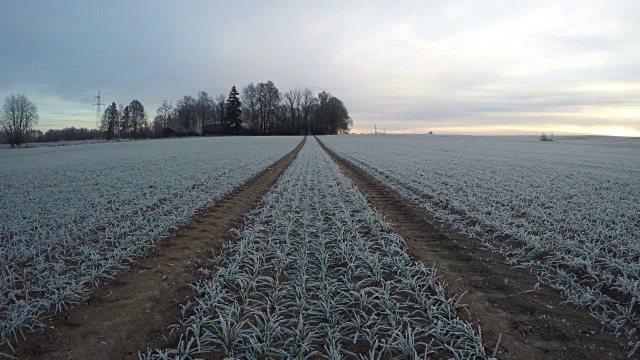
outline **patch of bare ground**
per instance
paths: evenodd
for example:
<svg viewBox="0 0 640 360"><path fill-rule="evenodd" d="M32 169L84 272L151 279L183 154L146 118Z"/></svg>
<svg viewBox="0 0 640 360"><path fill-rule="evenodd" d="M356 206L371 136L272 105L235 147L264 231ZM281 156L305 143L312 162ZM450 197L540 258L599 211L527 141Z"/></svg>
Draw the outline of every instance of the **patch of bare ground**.
<svg viewBox="0 0 640 360"><path fill-rule="evenodd" d="M243 215L255 207L295 158L304 144L304 139L294 150L224 198L215 202L213 206L200 212L191 223L175 231L172 236L157 243L155 249L131 265L129 270L100 286L88 299L46 322L47 328L45 332L27 335L27 340L18 344L16 357L20 359L137 359L139 350L169 347L177 343L177 338L169 335L167 327L180 319L180 305L196 295L188 285L205 277L197 269L207 265L207 260L213 257L212 253L219 253L222 245L233 238L230 229L242 227Z"/></svg>
<svg viewBox="0 0 640 360"><path fill-rule="evenodd" d="M467 304L469 313L460 313L463 317L481 327L483 338L488 349L493 349L501 333L498 358L504 359L626 359L625 341L610 334L585 310L571 305L561 305L562 300L558 292L546 286L540 286L539 291L532 291L538 280L525 269L515 268L505 263L504 257L482 249L479 241L460 235L429 215L421 208L405 199L394 190L383 184L352 163L338 156L320 142L320 144L366 197L371 206L381 212L392 225L395 231L404 238L412 258L427 265L435 265L448 285L447 290L451 295L467 292L462 301Z"/></svg>

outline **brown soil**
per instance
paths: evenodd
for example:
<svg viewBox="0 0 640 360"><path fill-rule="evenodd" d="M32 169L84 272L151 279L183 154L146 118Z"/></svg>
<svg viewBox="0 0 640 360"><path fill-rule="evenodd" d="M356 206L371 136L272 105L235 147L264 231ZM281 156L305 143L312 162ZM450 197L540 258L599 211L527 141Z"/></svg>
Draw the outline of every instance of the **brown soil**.
<svg viewBox="0 0 640 360"><path fill-rule="evenodd" d="M107 283L102 284L86 301L47 321L45 332L27 335L27 340L18 344L15 356L20 359L138 359L138 352L150 348L162 348L176 343L175 336L170 336L167 327L180 319L180 305L195 295L189 284L205 277L196 270L206 265L208 259L212 259L212 253L219 253L222 245L233 238L228 230L242 227L243 215L254 208L294 159L304 144L304 139L293 151L237 189L195 217L192 223L177 230L171 237L158 242L154 250L131 265L130 269Z"/></svg>
<svg viewBox="0 0 640 360"><path fill-rule="evenodd" d="M428 265L435 265L448 285L447 290L450 295L467 292L462 301L467 304L469 313L461 315L481 327L483 339L491 354L501 333L502 337L497 358L504 359L626 359L624 340L601 330L602 326L584 310L571 305L561 305L563 300L557 291L541 284L539 291L531 291L539 280L524 269L512 267L504 262L504 257L482 249L478 241L456 233L429 215L423 210L374 178L352 163L338 156L319 142L366 197L370 205L382 213L408 245L409 253L414 259Z"/></svg>

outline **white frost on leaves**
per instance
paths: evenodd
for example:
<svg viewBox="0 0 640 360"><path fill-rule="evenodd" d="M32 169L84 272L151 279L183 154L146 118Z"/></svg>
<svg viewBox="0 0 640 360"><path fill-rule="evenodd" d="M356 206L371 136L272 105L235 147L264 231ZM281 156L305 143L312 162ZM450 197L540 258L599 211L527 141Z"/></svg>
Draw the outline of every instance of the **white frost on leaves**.
<svg viewBox="0 0 640 360"><path fill-rule="evenodd" d="M166 236L168 231L188 222L199 209L208 206L295 148L301 137L234 137L230 138L175 139L108 144L91 144L69 147L26 149L1 152L0 161L0 346L17 342L25 330L34 331L42 328L41 316L52 309L59 313L69 304L80 301L102 279L111 277L153 246L154 242Z"/></svg>
<svg viewBox="0 0 640 360"><path fill-rule="evenodd" d="M183 306L183 319L171 329L183 334L177 348L150 351L140 357L148 359L192 359L203 353L215 351L227 358L286 358L291 359L320 358L340 359L425 358L433 354L459 359L487 358L480 334L471 324L455 315L462 307L459 296L448 298L434 270L411 260L406 251L406 245L377 212L371 209L363 196L311 137L294 162L265 197L259 207L247 215L244 230L238 232L236 240L225 245L220 255L211 261L213 270L202 269L211 277L192 286L198 294L194 301Z"/></svg>
<svg viewBox="0 0 640 360"><path fill-rule="evenodd" d="M503 253L513 265L529 268L545 283L559 290L566 301L589 309L591 314L618 334L624 334L635 341L640 325L640 139L582 138L560 138L552 143L545 143L525 137L385 136L365 136L321 137L330 148L424 208L437 218L454 226L458 231L479 239L491 250ZM633 348L633 352L640 347L639 341Z"/></svg>

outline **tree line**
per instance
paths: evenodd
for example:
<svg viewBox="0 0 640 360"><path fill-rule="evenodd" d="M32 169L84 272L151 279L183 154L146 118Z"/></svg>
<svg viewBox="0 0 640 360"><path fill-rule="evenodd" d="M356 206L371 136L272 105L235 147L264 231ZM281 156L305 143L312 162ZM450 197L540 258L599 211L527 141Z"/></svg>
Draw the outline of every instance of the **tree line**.
<svg viewBox="0 0 640 360"><path fill-rule="evenodd" d="M319 135L347 133L353 124L344 103L330 93L324 91L316 95L308 88L292 90L282 93L271 80L257 84L249 83L239 93L234 84L226 97L223 93L215 98L201 90L196 97L188 95L174 103L166 100L159 106L152 124L149 123L145 108L139 100L133 100L127 105L112 103L103 112L99 129L91 129L70 127L61 130L51 129L45 133L33 129L39 118L36 106L23 94L13 94L6 98L4 106L0 114L0 139L15 147L28 142L49 142L65 140L86 140L103 137L108 140L128 138L132 139L173 136L241 134L250 135Z"/></svg>
<svg viewBox="0 0 640 360"><path fill-rule="evenodd" d="M352 121L344 104L340 99L324 91L315 96L310 89L296 89L282 93L271 80L256 84L250 83L238 92L234 84L227 97L221 95L214 98L204 91L200 91L196 97L186 95L175 103L166 100L158 107L153 124L154 133L169 135L221 134L294 135L314 134L318 135L347 133L352 125Z"/></svg>
<svg viewBox="0 0 640 360"><path fill-rule="evenodd" d="M105 136L107 140L126 138L137 139L151 137L153 136L149 127L145 109L141 102L137 100L132 100L126 107L122 104L116 106L115 101L104 110L102 117L100 130Z"/></svg>
<svg viewBox="0 0 640 360"><path fill-rule="evenodd" d="M96 129L90 129L82 127L80 128L75 128L74 126L61 129L50 129L43 133L41 130L30 130L28 137L30 142L38 143L47 142L72 141L79 141L96 139L100 137L101 135L100 131Z"/></svg>

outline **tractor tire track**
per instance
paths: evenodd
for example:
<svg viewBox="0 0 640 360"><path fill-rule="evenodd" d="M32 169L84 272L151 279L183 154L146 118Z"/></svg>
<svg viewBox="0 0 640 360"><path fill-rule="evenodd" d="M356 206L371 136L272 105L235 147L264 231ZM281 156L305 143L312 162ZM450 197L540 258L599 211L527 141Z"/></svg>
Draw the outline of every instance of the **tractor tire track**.
<svg viewBox="0 0 640 360"><path fill-rule="evenodd" d="M138 352L151 348L165 347L177 343L177 339L169 334L167 328L181 317L179 304L185 303L195 295L189 284L204 278L197 270L207 265L212 253L219 253L222 245L234 238L228 230L242 227L243 219L242 215L254 208L292 162L304 145L306 137L294 150L213 205L196 215L192 222L177 230L168 238L158 242L153 250L130 266L129 270L118 275L115 279L102 282L87 300L46 321L47 328L43 333L28 334L26 340L18 343L15 356L20 359L138 359Z"/></svg>
<svg viewBox="0 0 640 360"><path fill-rule="evenodd" d="M382 213L407 244L410 256L426 265L435 265L448 285L450 295L466 293L462 300L469 308L468 320L481 327L484 342L491 349L501 336L498 358L503 359L626 359L624 340L602 331L602 326L586 311L571 305L562 305L563 300L558 292L546 286L539 286L538 291L532 291L538 282L537 278L526 270L506 264L503 256L482 249L479 241L456 233L420 208L352 163L333 152L318 139L321 146L366 197L370 205Z"/></svg>

